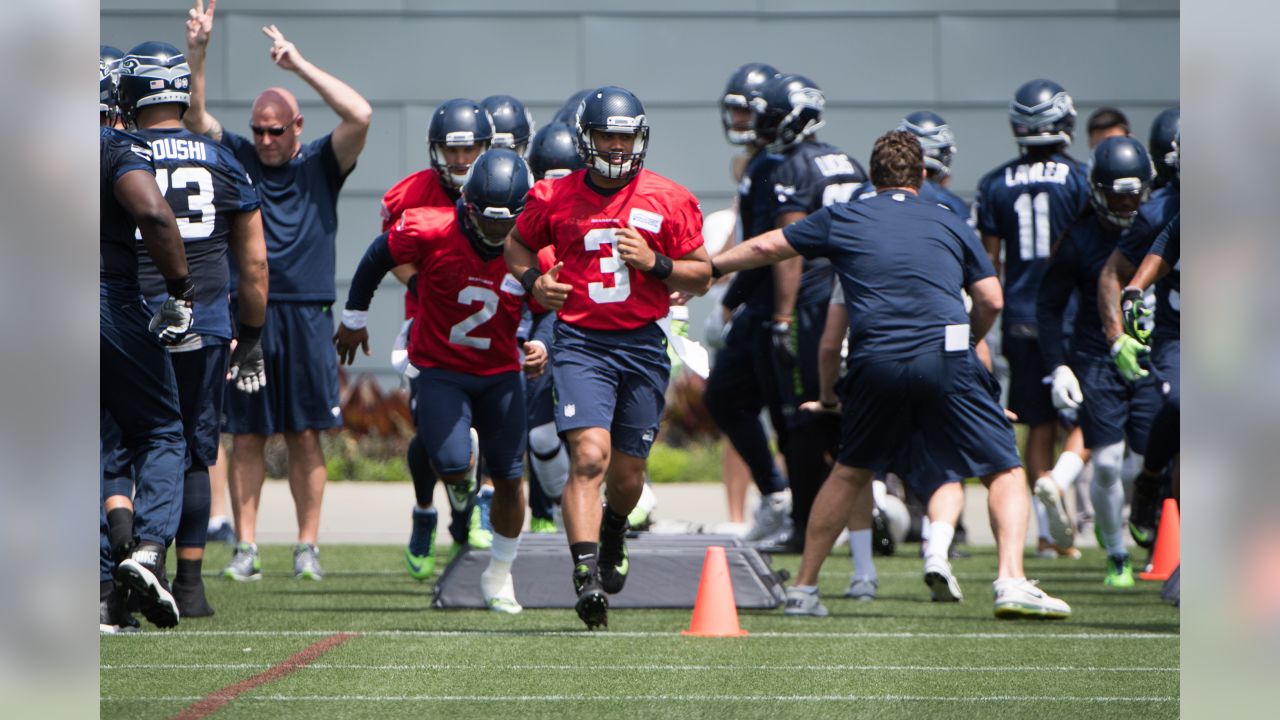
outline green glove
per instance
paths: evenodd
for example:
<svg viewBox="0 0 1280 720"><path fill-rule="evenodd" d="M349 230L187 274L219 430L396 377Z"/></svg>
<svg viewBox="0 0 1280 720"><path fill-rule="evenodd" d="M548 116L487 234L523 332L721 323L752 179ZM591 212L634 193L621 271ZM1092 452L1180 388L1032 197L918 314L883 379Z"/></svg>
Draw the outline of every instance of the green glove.
<svg viewBox="0 0 1280 720"><path fill-rule="evenodd" d="M1115 338L1110 349L1111 356L1122 376L1127 380L1132 382L1146 377L1149 373L1140 364L1140 357L1149 353L1151 349L1132 337L1123 334Z"/></svg>
<svg viewBox="0 0 1280 720"><path fill-rule="evenodd" d="M1134 287L1124 289L1121 300L1122 322L1124 330L1128 335L1144 345L1148 345L1151 331L1140 328L1140 321L1151 316L1152 312L1145 304L1142 292Z"/></svg>

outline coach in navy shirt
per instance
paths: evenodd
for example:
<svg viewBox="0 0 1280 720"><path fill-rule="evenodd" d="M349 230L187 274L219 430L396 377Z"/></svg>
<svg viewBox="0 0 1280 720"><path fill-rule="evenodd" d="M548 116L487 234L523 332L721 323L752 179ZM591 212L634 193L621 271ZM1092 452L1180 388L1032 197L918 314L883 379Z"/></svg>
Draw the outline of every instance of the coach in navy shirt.
<svg viewBox="0 0 1280 720"><path fill-rule="evenodd" d="M303 120L295 97L283 88L268 88L255 99L250 120L251 139L228 131L205 110L204 64L214 16L212 8L207 12L194 11L187 25L187 57L192 73L191 105L183 120L191 131L209 136L231 148L248 173L261 198L270 277L271 298L262 343L269 379L264 391L252 395L228 393L225 430L234 435L230 481L238 540L236 554L223 574L237 580L257 579L261 573L255 541L257 507L264 475L264 446L269 435L284 433L289 456L289 479L300 522L293 570L296 577L321 578L316 546L321 503L326 475L318 431L341 425L336 356L332 347L337 217L337 196L364 146L373 109L353 88L308 62L274 25L262 28L271 41L270 60L306 81L341 119L332 133L306 144L300 142Z"/></svg>
<svg viewBox="0 0 1280 720"><path fill-rule="evenodd" d="M1040 590L1023 576L1022 551L1030 500L1011 425L999 405L996 382L973 353L974 337L983 337L1002 308L1002 293L992 265L971 229L951 211L916 196L925 171L919 139L907 131L893 131L878 139L872 151L870 173L877 195L856 202L829 206L786 228L761 235L714 258L716 275L777 262L797 255L829 258L840 280L850 315L848 372L843 388L842 440L836 464L815 502L796 585L787 591L787 615L825 615L816 587L820 567L849 518L855 496L879 470L906 474L923 465L956 481L976 475L987 485L999 566L994 588L996 617L1068 617L1070 606ZM966 313L963 294L966 289L973 300L973 310Z"/></svg>

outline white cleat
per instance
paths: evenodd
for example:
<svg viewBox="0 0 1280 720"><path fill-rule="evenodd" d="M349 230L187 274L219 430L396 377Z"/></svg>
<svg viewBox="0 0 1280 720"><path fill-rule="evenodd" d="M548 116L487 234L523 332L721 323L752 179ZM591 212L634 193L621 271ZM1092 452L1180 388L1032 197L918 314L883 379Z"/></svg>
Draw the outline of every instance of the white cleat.
<svg viewBox="0 0 1280 720"><path fill-rule="evenodd" d="M1062 600L1053 597L1038 588L1035 582L1022 578L999 580L993 583L995 617L1002 619L1024 618L1065 619L1071 616L1070 606Z"/></svg>
<svg viewBox="0 0 1280 720"><path fill-rule="evenodd" d="M932 601L937 602L959 602L963 600L963 595L949 563L946 559L931 556L926 558L924 568L924 582L930 589Z"/></svg>
<svg viewBox="0 0 1280 720"><path fill-rule="evenodd" d="M487 606L491 611L511 615L519 614L523 609L515 597L512 575L508 571L496 592L491 593L485 588L490 585L482 574L481 585Z"/></svg>
<svg viewBox="0 0 1280 720"><path fill-rule="evenodd" d="M1044 506L1049 526L1049 533L1055 545L1061 549L1072 548L1074 544L1074 523L1067 508L1064 495L1050 476L1042 476L1035 482L1035 495Z"/></svg>
<svg viewBox="0 0 1280 720"><path fill-rule="evenodd" d="M878 579L866 576L854 576L851 581L843 597L866 601L870 601L876 599L878 588Z"/></svg>
<svg viewBox="0 0 1280 720"><path fill-rule="evenodd" d="M787 589L784 616L802 616L825 617L829 614L827 609L821 604L819 596L816 590L812 593L794 587Z"/></svg>
<svg viewBox="0 0 1280 720"><path fill-rule="evenodd" d="M769 494L761 498L761 503L756 513L754 526L743 539L750 543L761 542L782 532L790 521L791 503L791 497L790 490Z"/></svg>

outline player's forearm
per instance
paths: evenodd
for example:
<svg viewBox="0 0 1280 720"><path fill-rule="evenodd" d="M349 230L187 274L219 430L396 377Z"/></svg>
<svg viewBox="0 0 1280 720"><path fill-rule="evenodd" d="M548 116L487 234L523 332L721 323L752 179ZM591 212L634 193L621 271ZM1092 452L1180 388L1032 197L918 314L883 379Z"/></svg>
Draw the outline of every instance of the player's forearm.
<svg viewBox="0 0 1280 720"><path fill-rule="evenodd" d="M387 273L396 266L388 243L387 234L379 236L373 241L360 261L352 278L345 309L359 311L367 311L378 286Z"/></svg>
<svg viewBox="0 0 1280 720"><path fill-rule="evenodd" d="M205 72L205 49L188 44L187 58L191 73L191 82L190 105L183 115L183 122L187 129L194 133L207 136L216 141L222 141L222 127L215 117L208 113L206 107L207 94Z"/></svg>
<svg viewBox="0 0 1280 720"><path fill-rule="evenodd" d="M781 230L771 230L734 247L716 256L713 260L714 266L712 273L722 275L747 269L760 267L791 258L797 257L799 253L787 242Z"/></svg>
<svg viewBox="0 0 1280 720"><path fill-rule="evenodd" d="M231 240L231 250L236 261L239 274L237 289L240 322L245 325L261 328L265 323L268 298L269 274L267 255L260 213L256 210L249 213L242 213L236 217Z"/></svg>
<svg viewBox="0 0 1280 720"><path fill-rule="evenodd" d="M1134 274L1132 264L1118 251L1114 251L1102 269L1098 278L1097 302L1101 325L1106 338L1115 338L1123 332L1120 310L1122 289Z"/></svg>
<svg viewBox="0 0 1280 720"><path fill-rule="evenodd" d="M844 338L847 333L847 310L842 312L838 309L845 306L833 305L828 308L827 321L820 341L817 360L819 383L819 401L828 406L837 401L835 386L838 379L841 350Z"/></svg>
<svg viewBox="0 0 1280 720"><path fill-rule="evenodd" d="M372 114L372 108L368 101L349 85L307 61L301 61L295 73L306 82L320 95L322 99L340 118L343 122L368 127Z"/></svg>
<svg viewBox="0 0 1280 720"><path fill-rule="evenodd" d="M981 236L984 247L995 270L997 276L1001 276L1003 271L1000 259L1000 237L982 232Z"/></svg>
<svg viewBox="0 0 1280 720"><path fill-rule="evenodd" d="M712 284L711 267L707 257L697 259L678 259L672 261L672 274L664 280L670 290L688 293L700 296L705 294Z"/></svg>
<svg viewBox="0 0 1280 720"><path fill-rule="evenodd" d="M1148 287L1161 279L1172 270L1165 259L1158 255L1148 254L1144 259L1128 284L1144 291Z"/></svg>
<svg viewBox="0 0 1280 720"><path fill-rule="evenodd" d="M137 225L146 249L162 276L169 280L185 278L189 275L184 245L171 208L159 191L154 175L139 169L123 174L114 186L114 194Z"/></svg>
<svg viewBox="0 0 1280 720"><path fill-rule="evenodd" d="M994 277L987 277L972 283L967 289L972 301L972 306L969 313L970 325L970 333L973 338L983 338L991 329L1003 308L1003 292L998 279Z"/></svg>
<svg viewBox="0 0 1280 720"><path fill-rule="evenodd" d="M509 272L518 280L522 281L525 274L530 268L537 268L537 255L524 244L522 239L517 231L513 229L507 238L504 250L504 256Z"/></svg>
<svg viewBox="0 0 1280 720"><path fill-rule="evenodd" d="M789 322L793 314L803 271L803 258L795 257L775 263L772 269L774 284L774 297L773 318L774 322Z"/></svg>

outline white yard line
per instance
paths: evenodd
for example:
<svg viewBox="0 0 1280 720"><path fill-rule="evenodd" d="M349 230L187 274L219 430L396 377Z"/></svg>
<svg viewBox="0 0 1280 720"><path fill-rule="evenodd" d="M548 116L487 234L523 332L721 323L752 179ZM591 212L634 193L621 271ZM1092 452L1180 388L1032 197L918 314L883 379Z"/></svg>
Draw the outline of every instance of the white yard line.
<svg viewBox="0 0 1280 720"><path fill-rule="evenodd" d="M737 665L639 664L458 664L438 663L416 664L367 664L311 663L298 670L376 670L380 671L465 670L558 671L601 670L636 671L790 671L916 671L939 672L1083 672L1162 673L1179 672L1179 667L1107 667L1085 666L941 666L906 665L806 664ZM186 664L165 663L161 664L100 664L100 670L252 670L272 667L265 663L204 663Z"/></svg>
<svg viewBox="0 0 1280 720"><path fill-rule="evenodd" d="M430 702L497 703L599 701L688 702L894 702L984 703L989 702L1012 703L1048 702L1093 704L1130 703L1178 703L1180 698L1168 696L1109 696L1105 697L1004 695L959 696L869 695L822 695L808 696L774 695L535 695L481 696L405 695L336 695L332 696L266 695L248 695L237 698L235 702ZM107 696L99 698L101 702L188 702L200 700L202 696Z"/></svg>
<svg viewBox="0 0 1280 720"><path fill-rule="evenodd" d="M611 631L594 633L583 631L481 631L375 630L350 629L346 630L250 630L168 631L125 633L102 636L104 642L110 638L151 639L202 637L302 637L325 636L340 632L357 632L363 637L403 638L498 637L575 637L587 639L628 638L680 638L678 631ZM750 633L747 638L872 638L899 639L1042 639L1088 641L1133 640L1179 640L1181 635L1174 633L1113 633L975 632L943 633L917 632L884 632L760 631Z"/></svg>

